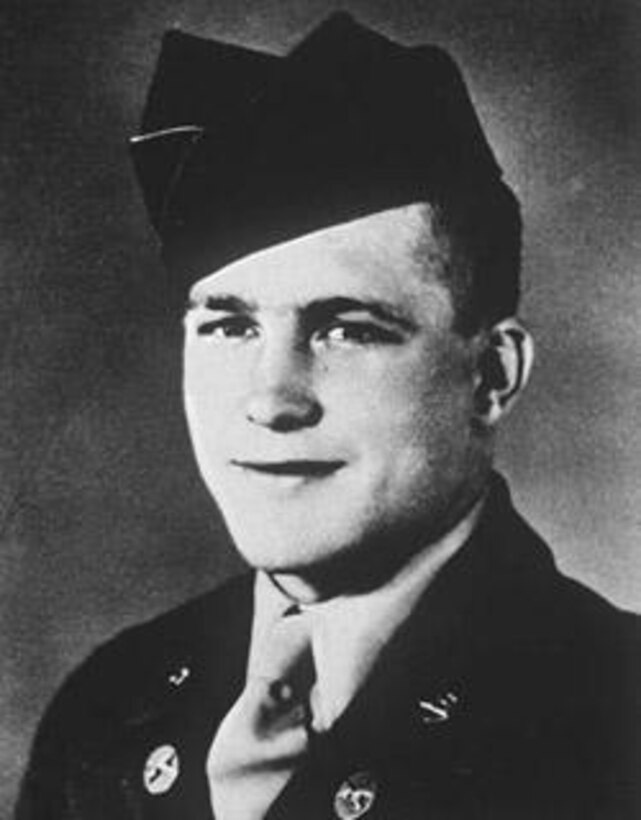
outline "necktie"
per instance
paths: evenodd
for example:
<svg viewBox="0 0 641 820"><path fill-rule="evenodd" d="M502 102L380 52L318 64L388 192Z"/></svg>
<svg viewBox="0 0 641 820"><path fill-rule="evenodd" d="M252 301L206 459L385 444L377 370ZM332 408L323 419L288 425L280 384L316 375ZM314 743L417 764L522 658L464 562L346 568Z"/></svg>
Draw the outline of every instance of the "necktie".
<svg viewBox="0 0 641 820"><path fill-rule="evenodd" d="M314 676L309 625L306 615L298 612L281 618L265 642L264 650L249 673L245 689L221 724L208 756L207 769L212 807L216 820L261 820L285 786L307 750L311 719L309 696Z"/></svg>

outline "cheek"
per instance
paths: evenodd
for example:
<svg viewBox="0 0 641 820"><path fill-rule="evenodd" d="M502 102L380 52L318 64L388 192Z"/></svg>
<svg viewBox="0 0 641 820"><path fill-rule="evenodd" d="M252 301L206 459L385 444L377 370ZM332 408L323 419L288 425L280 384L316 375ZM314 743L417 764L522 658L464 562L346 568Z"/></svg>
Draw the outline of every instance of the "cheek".
<svg viewBox="0 0 641 820"><path fill-rule="evenodd" d="M241 357L214 355L209 350L195 346L186 348L183 369L183 390L188 418L191 426L197 425L201 432L217 433L228 424L236 409L241 405L247 379L246 372L247 368Z"/></svg>
<svg viewBox="0 0 641 820"><path fill-rule="evenodd" d="M469 430L471 403L471 382L461 368L448 361L416 356L404 360L400 358L386 367L362 368L348 379L342 380L341 388L334 391L331 404L344 420L345 429L368 441L372 449L391 461L397 460L404 454L417 452L422 456L429 455L429 450L438 444L440 439L464 438Z"/></svg>
<svg viewBox="0 0 641 820"><path fill-rule="evenodd" d="M245 381L242 368L236 364L233 368L230 361L220 361L221 356L212 356L210 351L199 349L187 349L185 355L183 368L183 396L186 419L195 456L206 482L212 490L218 479L219 468L226 460L227 447L233 439L232 426L243 404L242 398Z"/></svg>
<svg viewBox="0 0 641 820"><path fill-rule="evenodd" d="M464 385L454 385L414 374L410 379L397 375L390 379L389 388L371 401L369 414L364 416L361 441L364 468L361 474L365 477L373 503L382 513L403 510L407 516L422 515L432 507L436 508L460 483L469 465L472 451L469 392Z"/></svg>

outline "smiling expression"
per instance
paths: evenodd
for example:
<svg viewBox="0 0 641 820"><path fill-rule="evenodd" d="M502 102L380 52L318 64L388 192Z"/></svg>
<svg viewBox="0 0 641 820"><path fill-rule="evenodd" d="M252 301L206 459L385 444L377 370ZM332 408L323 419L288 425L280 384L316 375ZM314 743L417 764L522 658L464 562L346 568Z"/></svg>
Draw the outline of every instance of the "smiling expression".
<svg viewBox="0 0 641 820"><path fill-rule="evenodd" d="M317 232L248 256L198 281L192 288L185 323L184 393L189 426L200 471L221 510L239 550L252 565L275 572L313 576L352 557L357 567L379 559L381 550L400 555L439 536L474 498L478 456L473 430L475 372L474 341L462 338L453 328L453 309L449 292L442 279L447 254L426 227L425 206L415 205L388 211ZM421 240L421 260L415 253Z"/></svg>

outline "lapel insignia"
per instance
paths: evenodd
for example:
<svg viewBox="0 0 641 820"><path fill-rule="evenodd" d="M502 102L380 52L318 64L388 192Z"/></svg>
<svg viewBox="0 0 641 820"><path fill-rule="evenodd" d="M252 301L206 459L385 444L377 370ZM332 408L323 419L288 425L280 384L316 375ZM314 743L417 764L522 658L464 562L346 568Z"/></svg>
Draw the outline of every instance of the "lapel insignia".
<svg viewBox="0 0 641 820"><path fill-rule="evenodd" d="M177 688L181 686L187 679L191 675L191 670L187 666L183 666L168 675L168 682L173 686Z"/></svg>
<svg viewBox="0 0 641 820"><path fill-rule="evenodd" d="M358 772L349 776L340 786L335 795L334 804L335 815L340 820L356 820L366 814L374 803L378 789L376 781L369 772Z"/></svg>
<svg viewBox="0 0 641 820"><path fill-rule="evenodd" d="M459 702L459 696L449 690L447 693L432 700L419 700L418 705L422 722L427 725L442 723L449 720L453 708L457 706Z"/></svg>
<svg viewBox="0 0 641 820"><path fill-rule="evenodd" d="M159 795L167 792L171 789L179 775L180 769L180 762L176 748L169 744L164 744L152 751L146 761L143 773L143 781L147 792L153 795Z"/></svg>

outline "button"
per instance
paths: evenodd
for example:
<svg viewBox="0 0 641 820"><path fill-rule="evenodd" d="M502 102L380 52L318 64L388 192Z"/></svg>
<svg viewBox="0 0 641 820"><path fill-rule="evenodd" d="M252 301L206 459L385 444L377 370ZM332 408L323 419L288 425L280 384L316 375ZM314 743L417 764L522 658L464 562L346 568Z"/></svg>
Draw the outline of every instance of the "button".
<svg viewBox="0 0 641 820"><path fill-rule="evenodd" d="M148 757L144 767L143 780L146 790L153 795L158 795L168 792L172 787L179 775L180 769L179 757L175 746L164 744L153 751Z"/></svg>
<svg viewBox="0 0 641 820"><path fill-rule="evenodd" d="M355 820L365 815L371 808L374 803L378 789L376 781L369 772L364 771L352 774L342 783L336 793L334 801L334 808L336 816L340 820Z"/></svg>

